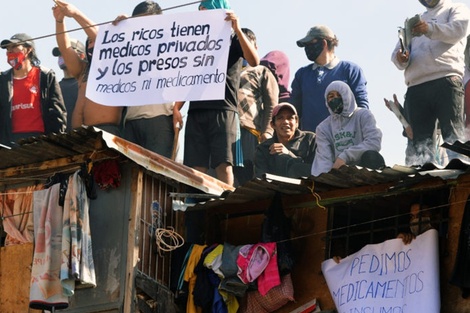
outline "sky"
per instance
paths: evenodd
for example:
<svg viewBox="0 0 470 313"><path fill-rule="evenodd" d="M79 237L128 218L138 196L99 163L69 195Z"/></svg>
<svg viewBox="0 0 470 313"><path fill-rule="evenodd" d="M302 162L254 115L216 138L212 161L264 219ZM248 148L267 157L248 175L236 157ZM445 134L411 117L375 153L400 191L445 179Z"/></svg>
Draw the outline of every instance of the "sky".
<svg viewBox="0 0 470 313"><path fill-rule="evenodd" d="M340 0L293 0L289 1L271 0L230 0L231 7L239 17L240 25L252 29L257 36L258 50L260 57L273 50L281 50L289 56L291 68L291 81L299 68L310 63L306 57L303 49L297 47L296 41L304 37L311 26L322 24L329 26L339 39L339 45L336 49L336 54L340 59L354 62L362 68L368 83L369 105L376 118L379 127L383 133L382 148L381 152L388 166L404 165L406 141L402 134L402 127L392 112L385 107L384 98L392 99L392 95L396 93L401 103L406 90L403 75L391 62L391 53L397 41L398 27L403 25L405 19L425 10L418 0L399 0L395 1L375 0L358 0L354 1ZM35 38L37 52L43 66L53 68L60 80L63 75L57 64L57 58L52 56L51 50L56 46L54 33L55 24L51 9L54 4L53 0L23 0L18 3L14 1L2 1L0 40L9 38L16 33L24 32ZM133 8L143 0L72 0L68 2L77 7L92 20L98 24L109 22L121 14L131 15ZM158 2L163 9L194 2L194 0L159 0ZM197 3L165 11L164 14L176 14L182 12L197 11ZM85 42L84 30L70 32L70 36ZM71 19L66 19L68 30L76 29L80 27ZM1 71L9 69L4 55L0 67ZM460 2L470 7L470 0L453 1Z"/></svg>

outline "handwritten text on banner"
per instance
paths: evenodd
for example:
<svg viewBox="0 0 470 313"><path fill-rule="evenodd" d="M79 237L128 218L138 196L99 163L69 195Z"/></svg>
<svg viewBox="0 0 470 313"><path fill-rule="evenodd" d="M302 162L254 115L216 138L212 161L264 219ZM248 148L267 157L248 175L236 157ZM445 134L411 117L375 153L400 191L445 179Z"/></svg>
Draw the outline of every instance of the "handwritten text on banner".
<svg viewBox="0 0 470 313"><path fill-rule="evenodd" d="M226 70L230 45L231 23L224 20L226 10L209 10L204 11L175 14L146 16L124 20L117 25L107 24L100 27L95 45L86 94L88 98L100 104L112 106L125 106L155 104L175 101L224 99Z"/></svg>
<svg viewBox="0 0 470 313"><path fill-rule="evenodd" d="M408 245L404 245L401 239L388 240L380 244L367 245L358 252L344 259L338 264L331 259L322 262L322 270L325 276L329 289L339 313L413 313L417 312L440 313L439 274L438 245L438 235L436 230L432 229L419 236Z"/></svg>

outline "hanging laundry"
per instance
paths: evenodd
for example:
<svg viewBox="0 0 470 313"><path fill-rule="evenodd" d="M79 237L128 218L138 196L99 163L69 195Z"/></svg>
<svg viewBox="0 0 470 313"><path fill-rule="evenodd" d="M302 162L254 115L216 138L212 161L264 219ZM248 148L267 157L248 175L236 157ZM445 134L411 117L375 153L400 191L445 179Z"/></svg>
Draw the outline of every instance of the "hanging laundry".
<svg viewBox="0 0 470 313"><path fill-rule="evenodd" d="M59 275L61 260L62 234L62 208L58 203L59 198L60 184L55 184L47 189L34 192L33 197L34 242L35 242L32 267L30 293L30 308L43 310L64 309L68 307L68 297L63 294Z"/></svg>
<svg viewBox="0 0 470 313"><path fill-rule="evenodd" d="M51 310L63 309L68 307L69 297L73 295L78 283L83 287L96 287L96 280L92 250L91 234L89 222L89 201L85 187L78 170L72 175L62 176L66 181L61 180L46 189L34 192L33 196L34 240L35 244L30 293L30 307L34 309Z"/></svg>
<svg viewBox="0 0 470 313"><path fill-rule="evenodd" d="M227 313L235 313L239 310L239 305L238 300L235 295L219 289L214 292L214 297L213 312L226 312L224 311L226 308ZM224 244L220 244L206 256L204 260L204 266L207 268L212 270L221 280L224 276L220 269L222 262L222 255L224 248ZM222 305L218 300L217 293L221 296L223 301L225 305Z"/></svg>
<svg viewBox="0 0 470 313"><path fill-rule="evenodd" d="M240 248L237 260L238 270L237 274L243 283L248 284L257 280L258 290L264 296L271 289L281 284L278 267L277 256L276 243L273 242L269 243L260 243L252 245L245 245Z"/></svg>
<svg viewBox="0 0 470 313"><path fill-rule="evenodd" d="M64 291L67 296L73 296L76 283L80 284L83 287L96 287L96 281L93 257L92 252L92 243L89 222L89 202L86 191L86 187L79 175L79 171L76 171L69 179L67 191L65 197L63 212L62 252L62 260L61 264L60 277Z"/></svg>
<svg viewBox="0 0 470 313"><path fill-rule="evenodd" d="M93 175L95 181L101 189L105 190L111 188L116 188L120 186L121 178L121 174L118 161L113 159L107 160L94 165L93 170Z"/></svg>
<svg viewBox="0 0 470 313"><path fill-rule="evenodd" d="M217 288L220 283L220 278L211 270L204 266L204 261L207 255L215 249L219 244L214 244L205 248L202 253L200 259L198 263L194 269L194 272L197 276L193 293L193 296L195 305L202 308L202 312L206 312L219 313L212 310L214 303L219 304L223 307L225 307L225 311L220 312L223 313L227 313L225 305L222 298L218 292Z"/></svg>
<svg viewBox="0 0 470 313"><path fill-rule="evenodd" d="M44 189L43 185L31 186L8 190L0 199L0 213L3 218L3 226L7 235L5 239L5 246L28 243L33 242L33 205L32 201L33 197L33 192L36 190Z"/></svg>
<svg viewBox="0 0 470 313"><path fill-rule="evenodd" d="M79 171L79 174L82 179L82 180L85 185L88 198L93 200L97 198L97 189L96 184L94 180L93 173L93 164L91 160L87 160L87 162L81 165L81 167Z"/></svg>
<svg viewBox="0 0 470 313"><path fill-rule="evenodd" d="M175 298L175 304L181 308L181 312L185 310L188 301L189 293L189 283L185 280L186 268L188 264L188 261L191 255L194 244L190 244L189 248L187 250L181 263L181 270L178 278L178 282L176 287Z"/></svg>
<svg viewBox="0 0 470 313"><path fill-rule="evenodd" d="M219 287L219 290L229 293L231 293L238 297L243 297L245 293L248 288L247 284L243 283L237 275L238 269L237 260L241 246L235 246L228 243L224 243L224 248L222 254L222 263L219 268L224 276Z"/></svg>
<svg viewBox="0 0 470 313"><path fill-rule="evenodd" d="M292 244L290 240L291 232L292 228L291 219L286 216L283 209L281 193L277 192L276 193L269 207L265 213L265 218L262 225L262 235L261 242L277 242L277 258L280 274L284 275L291 272L295 262Z"/></svg>
<svg viewBox="0 0 470 313"><path fill-rule="evenodd" d="M188 260L184 274L184 279L188 284L188 290L189 288L186 310L187 313L201 313L202 310L195 305L193 293L196 282L197 276L194 270L198 263L201 257L203 251L206 246L204 245L200 245L194 244L191 253Z"/></svg>

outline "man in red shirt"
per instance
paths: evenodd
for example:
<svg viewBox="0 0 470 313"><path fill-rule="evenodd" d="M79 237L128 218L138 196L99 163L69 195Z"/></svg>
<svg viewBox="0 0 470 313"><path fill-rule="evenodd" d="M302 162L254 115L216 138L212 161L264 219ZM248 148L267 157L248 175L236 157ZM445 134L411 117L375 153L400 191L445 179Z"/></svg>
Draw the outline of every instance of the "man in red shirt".
<svg viewBox="0 0 470 313"><path fill-rule="evenodd" d="M64 132L66 125L66 112L60 88L53 71L40 66L40 61L36 55L35 44L30 36L23 33L13 35L10 39L6 39L1 42L1 47L7 50L7 61L12 68L0 74L0 142L5 145L12 145L20 139L44 134Z"/></svg>

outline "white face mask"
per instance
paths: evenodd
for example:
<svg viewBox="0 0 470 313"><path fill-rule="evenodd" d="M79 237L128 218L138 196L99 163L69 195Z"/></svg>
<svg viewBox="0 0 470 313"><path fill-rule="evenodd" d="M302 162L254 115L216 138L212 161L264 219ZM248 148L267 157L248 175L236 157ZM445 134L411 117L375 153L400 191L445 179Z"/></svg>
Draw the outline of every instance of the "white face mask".
<svg viewBox="0 0 470 313"><path fill-rule="evenodd" d="M66 68L65 62L62 56L59 56L58 59L58 65L61 70L67 69Z"/></svg>
<svg viewBox="0 0 470 313"><path fill-rule="evenodd" d="M416 218L411 219L410 224L410 229L413 235L416 236L430 229L432 229L432 225L430 223L430 217L421 217L421 219L420 219L416 217Z"/></svg>

